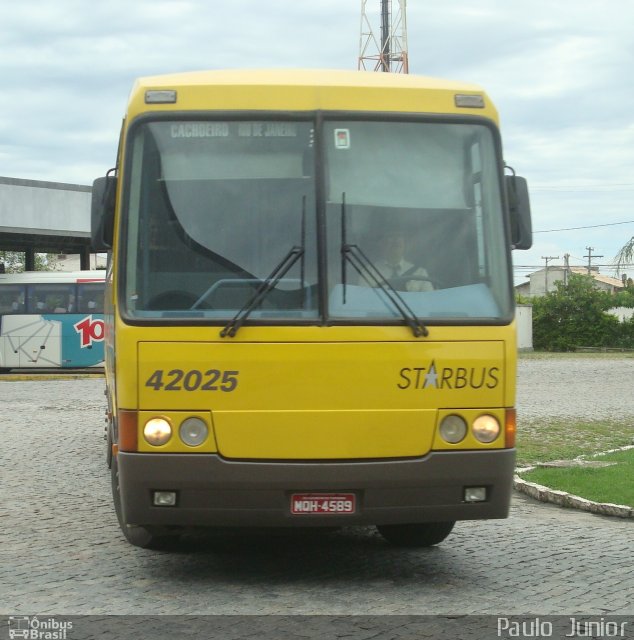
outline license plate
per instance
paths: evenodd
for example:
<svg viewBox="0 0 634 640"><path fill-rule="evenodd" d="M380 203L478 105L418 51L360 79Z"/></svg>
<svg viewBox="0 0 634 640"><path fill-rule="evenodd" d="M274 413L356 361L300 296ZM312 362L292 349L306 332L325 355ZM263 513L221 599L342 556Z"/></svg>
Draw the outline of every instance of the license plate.
<svg viewBox="0 0 634 640"><path fill-rule="evenodd" d="M297 515L314 514L328 515L349 514L355 513L355 505L356 507L355 494L291 494L291 514Z"/></svg>

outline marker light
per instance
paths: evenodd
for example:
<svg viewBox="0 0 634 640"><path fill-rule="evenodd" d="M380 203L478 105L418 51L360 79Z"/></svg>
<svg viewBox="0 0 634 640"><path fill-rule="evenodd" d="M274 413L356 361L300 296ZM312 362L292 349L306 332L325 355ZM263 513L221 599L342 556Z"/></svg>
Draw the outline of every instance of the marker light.
<svg viewBox="0 0 634 640"><path fill-rule="evenodd" d="M201 445L206 439L208 435L208 428L204 421L196 417L190 417L183 421L179 429L179 434L182 441L189 446L195 447Z"/></svg>
<svg viewBox="0 0 634 640"><path fill-rule="evenodd" d="M177 97L177 92L174 90L147 90L145 94L145 104L163 104L176 103Z"/></svg>
<svg viewBox="0 0 634 640"><path fill-rule="evenodd" d="M484 98L482 95L474 94L458 94L454 95L456 107L469 108L485 108Z"/></svg>
<svg viewBox="0 0 634 640"><path fill-rule="evenodd" d="M515 447L516 431L516 411L514 408L506 409L505 424L505 448L511 448Z"/></svg>
<svg viewBox="0 0 634 640"><path fill-rule="evenodd" d="M459 443L461 441L465 438L467 431L467 425L464 419L457 415L449 415L442 419L439 430L441 437L447 442L453 444Z"/></svg>
<svg viewBox="0 0 634 640"><path fill-rule="evenodd" d="M483 443L491 443L497 438L500 433L501 428L499 422L494 416L488 415L484 415L479 417L474 421L472 429L474 435L477 440Z"/></svg>
<svg viewBox="0 0 634 640"><path fill-rule="evenodd" d="M171 438L172 430L170 424L165 418L152 418L145 424L143 432L145 440L150 444L156 446L164 445Z"/></svg>

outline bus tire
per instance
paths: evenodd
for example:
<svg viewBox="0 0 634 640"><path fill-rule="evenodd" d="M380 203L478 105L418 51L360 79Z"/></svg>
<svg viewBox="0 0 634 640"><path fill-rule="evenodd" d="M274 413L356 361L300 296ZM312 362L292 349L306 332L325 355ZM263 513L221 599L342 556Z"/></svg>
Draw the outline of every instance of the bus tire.
<svg viewBox="0 0 634 640"><path fill-rule="evenodd" d="M394 546L405 547L428 547L442 542L451 532L455 524L455 520L448 522L417 523L394 525L377 525L377 529L384 539Z"/></svg>
<svg viewBox="0 0 634 640"><path fill-rule="evenodd" d="M126 522L123 517L119 484L118 479L118 468L117 457L113 455L111 469L111 479L113 499L117 519L121 530L124 536L129 543L140 548L153 549L160 549L168 546L176 540L179 536L167 535L158 535L144 527L136 525L131 525Z"/></svg>
<svg viewBox="0 0 634 640"><path fill-rule="evenodd" d="M107 467L110 468L112 467L112 461L113 457L112 450L113 441L112 430L112 423L109 419L106 425L104 437L105 441L106 452L106 457Z"/></svg>

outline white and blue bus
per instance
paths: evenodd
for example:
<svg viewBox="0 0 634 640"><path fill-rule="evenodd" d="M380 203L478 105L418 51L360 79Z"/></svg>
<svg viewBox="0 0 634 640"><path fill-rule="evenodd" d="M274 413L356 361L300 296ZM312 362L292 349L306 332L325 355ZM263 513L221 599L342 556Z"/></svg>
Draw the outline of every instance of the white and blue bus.
<svg viewBox="0 0 634 640"><path fill-rule="evenodd" d="M38 368L73 368L102 367L104 359L104 344L103 298L105 271L82 271L78 272L31 272L16 274L0 274L0 373L13 369Z"/></svg>

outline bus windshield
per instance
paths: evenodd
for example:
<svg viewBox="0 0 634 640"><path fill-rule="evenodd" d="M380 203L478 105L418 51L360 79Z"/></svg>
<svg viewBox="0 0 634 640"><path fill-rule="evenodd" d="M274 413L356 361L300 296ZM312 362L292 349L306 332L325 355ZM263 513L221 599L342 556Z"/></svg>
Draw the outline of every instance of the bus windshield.
<svg viewBox="0 0 634 640"><path fill-rule="evenodd" d="M124 313L136 319L203 319L225 324L249 304L248 322L330 322L403 323L403 315L386 289L394 290L415 314L429 322L509 321L512 307L501 196L499 144L491 128L478 122L329 119L318 120L213 120L143 121L133 128L129 139L127 213L124 229L125 262ZM289 253L297 256L261 297L256 294ZM378 276L373 278L346 256L347 247L364 256Z"/></svg>

